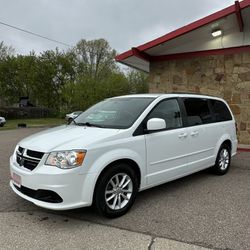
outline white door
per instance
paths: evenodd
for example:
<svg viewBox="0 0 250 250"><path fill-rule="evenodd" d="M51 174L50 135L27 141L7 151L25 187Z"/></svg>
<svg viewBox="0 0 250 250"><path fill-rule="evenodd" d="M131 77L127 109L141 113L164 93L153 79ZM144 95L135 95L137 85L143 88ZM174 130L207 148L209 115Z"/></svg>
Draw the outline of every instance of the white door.
<svg viewBox="0 0 250 250"><path fill-rule="evenodd" d="M213 117L210 111L207 99L197 98L184 98L184 104L186 111L187 117L187 121L189 126L188 130L189 144L190 145L188 150L189 158L188 168L196 171L206 168L213 165L214 155L214 149L218 139L218 128L216 131L216 126L213 122Z"/></svg>
<svg viewBox="0 0 250 250"><path fill-rule="evenodd" d="M185 167L187 164L188 155L187 157L188 145L188 137L187 128L183 128L181 114L178 102L176 99L167 99L160 102L153 110L149 115L147 120L151 118L161 118L165 120L167 128L163 131L158 131L150 133L145 135L146 142L147 160L147 182L148 186L151 186L165 182L169 180L177 178L179 176L183 176L186 170Z"/></svg>

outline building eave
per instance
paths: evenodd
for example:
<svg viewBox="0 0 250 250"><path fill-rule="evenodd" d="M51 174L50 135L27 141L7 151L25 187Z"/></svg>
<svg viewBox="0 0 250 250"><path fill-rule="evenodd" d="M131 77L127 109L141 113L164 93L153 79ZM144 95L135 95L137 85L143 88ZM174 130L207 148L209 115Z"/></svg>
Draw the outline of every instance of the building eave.
<svg viewBox="0 0 250 250"><path fill-rule="evenodd" d="M130 60L130 62L133 58L138 57L146 62L143 63L148 65L150 61L157 61L154 55L147 53L151 49L157 46L162 44L166 44L171 41L186 34L196 30L204 26L217 21L226 17L230 15L235 14L239 27L239 29L242 33L244 26L242 15L242 10L250 6L250 0L245 0L240 2L236 1L235 4L228 7L215 13L201 19L185 26L167 34L158 38L127 51L119 55L115 58L117 62L122 62ZM174 53L174 54L170 55L166 54L160 58L166 58L170 57L175 58L178 53ZM243 49L248 46L242 45ZM198 51L197 55L203 51ZM188 52L193 54L194 56L195 52ZM224 50L220 50L220 54ZM228 53L227 49L224 53ZM125 64L129 65L134 67L128 63ZM183 52L179 54L184 54ZM207 52L204 53L207 54Z"/></svg>

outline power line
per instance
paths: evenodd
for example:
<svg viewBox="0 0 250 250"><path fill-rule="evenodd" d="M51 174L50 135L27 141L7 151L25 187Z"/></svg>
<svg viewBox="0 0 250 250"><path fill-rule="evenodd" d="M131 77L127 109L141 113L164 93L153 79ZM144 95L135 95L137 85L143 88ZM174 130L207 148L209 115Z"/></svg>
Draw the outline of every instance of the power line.
<svg viewBox="0 0 250 250"><path fill-rule="evenodd" d="M8 27L24 32L29 34L35 36L51 41L57 43L68 47L72 47L72 45L67 44L63 42L53 39L49 38L45 36L43 36L33 32L20 28L6 23L0 21L0 25L1 24Z"/></svg>

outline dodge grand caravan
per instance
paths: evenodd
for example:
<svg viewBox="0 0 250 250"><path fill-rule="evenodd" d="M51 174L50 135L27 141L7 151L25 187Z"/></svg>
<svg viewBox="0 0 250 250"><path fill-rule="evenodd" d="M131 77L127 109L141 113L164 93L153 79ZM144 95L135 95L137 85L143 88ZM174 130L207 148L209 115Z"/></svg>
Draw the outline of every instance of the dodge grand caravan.
<svg viewBox="0 0 250 250"><path fill-rule="evenodd" d="M116 217L125 214L130 208L134 202L137 192L190 174L209 167L214 173L221 175L226 174L230 166L231 156L236 155L237 142L235 120L229 107L224 100L214 97L190 94L146 94L144 95L130 95L107 99L93 106L81 114L68 125L64 125L41 132L26 138L19 142L10 160L10 168L11 176L10 185L14 192L23 198L45 208L57 210L64 210L93 205L104 215L108 217Z"/></svg>

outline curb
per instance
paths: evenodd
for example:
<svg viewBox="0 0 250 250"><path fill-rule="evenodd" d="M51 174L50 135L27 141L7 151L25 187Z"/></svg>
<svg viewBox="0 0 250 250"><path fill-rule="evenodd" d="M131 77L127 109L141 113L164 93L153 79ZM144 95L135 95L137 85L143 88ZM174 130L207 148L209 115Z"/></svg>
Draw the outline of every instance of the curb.
<svg viewBox="0 0 250 250"><path fill-rule="evenodd" d="M242 144L238 144L238 146L237 151L242 152L250 152L250 145Z"/></svg>

